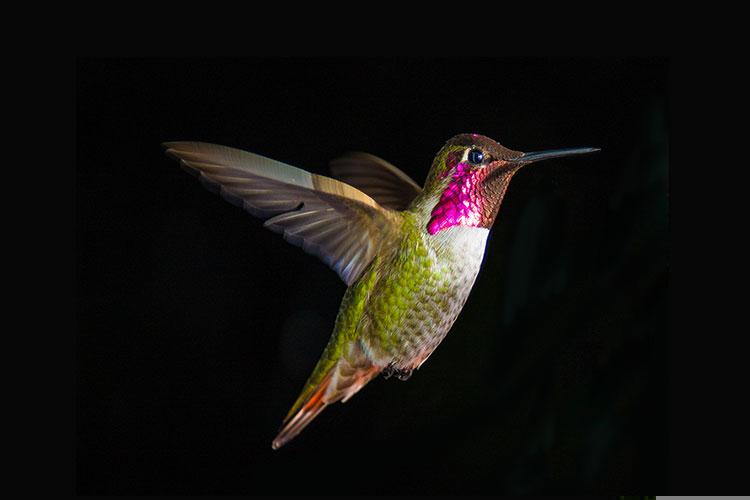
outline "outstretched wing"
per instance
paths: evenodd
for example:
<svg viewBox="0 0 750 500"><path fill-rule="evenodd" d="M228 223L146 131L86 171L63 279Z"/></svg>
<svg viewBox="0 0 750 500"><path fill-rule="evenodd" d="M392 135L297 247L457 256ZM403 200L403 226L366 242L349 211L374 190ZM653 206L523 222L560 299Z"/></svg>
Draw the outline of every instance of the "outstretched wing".
<svg viewBox="0 0 750 500"><path fill-rule="evenodd" d="M227 200L266 220L264 226L283 234L286 240L310 253L319 257L338 273L347 285L353 284L371 261L383 243L393 236L398 219L397 213L383 207L358 189L333 179L308 172L265 157L233 148L200 142L168 142L163 144L167 154L177 159L190 172L198 175L208 188L219 193Z"/></svg>
<svg viewBox="0 0 750 500"><path fill-rule="evenodd" d="M359 152L352 152L344 155L330 162L331 173L334 177L363 191L384 207L396 210L404 210L416 196L421 193L422 188L407 175L396 167L384 160L371 154Z"/></svg>

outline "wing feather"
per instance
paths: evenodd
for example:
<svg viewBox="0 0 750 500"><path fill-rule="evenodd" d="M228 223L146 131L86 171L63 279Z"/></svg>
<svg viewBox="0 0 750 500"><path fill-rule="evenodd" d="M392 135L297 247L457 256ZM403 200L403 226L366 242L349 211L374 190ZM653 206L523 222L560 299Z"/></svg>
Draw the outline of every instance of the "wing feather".
<svg viewBox="0 0 750 500"><path fill-rule="evenodd" d="M350 152L334 160L330 164L332 175L343 182L362 190L383 206L395 210L404 210L411 202L422 191L421 187L402 171L388 162L371 154L359 152Z"/></svg>
<svg viewBox="0 0 750 500"><path fill-rule="evenodd" d="M258 155L233 148L201 142L168 142L163 144L168 155L177 159L186 170L199 176L204 185L230 202L265 220L264 226L283 235L287 241L320 258L338 273L348 286L356 281L381 247L393 238L399 221L398 215L355 187L331 178L313 174L289 165Z"/></svg>

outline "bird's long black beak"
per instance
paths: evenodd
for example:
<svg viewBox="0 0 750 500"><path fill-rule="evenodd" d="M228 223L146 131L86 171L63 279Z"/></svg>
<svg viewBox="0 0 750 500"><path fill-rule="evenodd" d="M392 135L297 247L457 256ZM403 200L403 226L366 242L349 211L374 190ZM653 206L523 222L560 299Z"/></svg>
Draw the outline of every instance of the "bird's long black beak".
<svg viewBox="0 0 750 500"><path fill-rule="evenodd" d="M586 147L581 148L571 148L524 153L512 161L515 163L521 163L526 164L543 160L565 157L568 156L585 154L600 151L600 148Z"/></svg>

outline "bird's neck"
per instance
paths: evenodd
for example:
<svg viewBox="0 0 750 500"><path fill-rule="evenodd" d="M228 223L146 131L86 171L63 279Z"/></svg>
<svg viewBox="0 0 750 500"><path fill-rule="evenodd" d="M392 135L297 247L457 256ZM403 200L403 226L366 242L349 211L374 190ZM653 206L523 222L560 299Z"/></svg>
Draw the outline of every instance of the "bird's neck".
<svg viewBox="0 0 750 500"><path fill-rule="evenodd" d="M471 169L462 164L458 164L455 169L438 179L429 191L425 191L411 204L410 209L419 215L424 224L424 229L431 235L435 235L449 228L456 226L483 228L489 229L494 223L510 180L510 175L501 175L487 181L486 176L493 175L486 170Z"/></svg>

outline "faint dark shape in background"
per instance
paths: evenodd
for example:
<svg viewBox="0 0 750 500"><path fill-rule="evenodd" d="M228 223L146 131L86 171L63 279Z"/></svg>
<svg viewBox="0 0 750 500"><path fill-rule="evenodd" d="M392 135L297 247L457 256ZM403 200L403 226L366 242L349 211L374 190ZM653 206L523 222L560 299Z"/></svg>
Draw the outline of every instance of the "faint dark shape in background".
<svg viewBox="0 0 750 500"><path fill-rule="evenodd" d="M117 494L174 493L610 493L666 487L666 328L668 199L667 64L662 60L135 60L80 60L78 68L77 287L77 460L79 493ZM518 151L594 145L603 149L592 157L552 161L525 169L514 178L490 238L483 268L465 308L444 343L408 382L376 380L348 403L332 407L289 447L272 453L270 440L328 339L345 285L325 265L262 228L262 223L210 193L163 156L159 143L169 140L203 140L250 150L319 173L327 173L326 162L346 150L364 150L389 160L421 183L437 150L452 134L481 132ZM463 65L481 65L484 78L472 78Z"/></svg>

